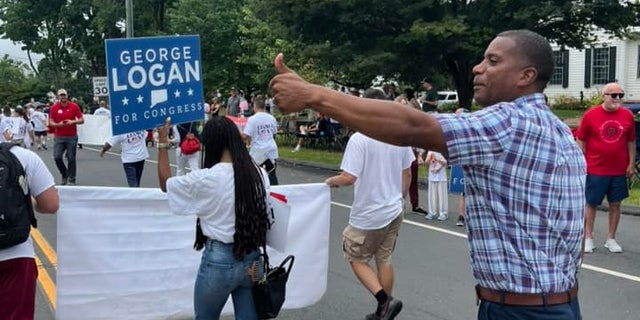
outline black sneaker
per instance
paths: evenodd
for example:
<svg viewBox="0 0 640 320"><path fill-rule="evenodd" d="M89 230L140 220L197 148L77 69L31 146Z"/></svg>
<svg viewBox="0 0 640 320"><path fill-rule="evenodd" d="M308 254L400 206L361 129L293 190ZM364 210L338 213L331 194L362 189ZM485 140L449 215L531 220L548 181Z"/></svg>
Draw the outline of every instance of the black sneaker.
<svg viewBox="0 0 640 320"><path fill-rule="evenodd" d="M61 179L61 184L59 185L67 185L68 182L68 178L64 177Z"/></svg>
<svg viewBox="0 0 640 320"><path fill-rule="evenodd" d="M461 227L465 226L465 220L464 216L459 216L456 223L456 226Z"/></svg>
<svg viewBox="0 0 640 320"><path fill-rule="evenodd" d="M394 298L390 296L389 298L382 308L382 311L380 315L375 314L370 314L365 317L366 320L391 320L395 318L401 311L403 306L402 301Z"/></svg>
<svg viewBox="0 0 640 320"><path fill-rule="evenodd" d="M423 209L424 208L418 206L418 207L413 208L412 211L416 213L425 214L426 216L427 212L427 211Z"/></svg>

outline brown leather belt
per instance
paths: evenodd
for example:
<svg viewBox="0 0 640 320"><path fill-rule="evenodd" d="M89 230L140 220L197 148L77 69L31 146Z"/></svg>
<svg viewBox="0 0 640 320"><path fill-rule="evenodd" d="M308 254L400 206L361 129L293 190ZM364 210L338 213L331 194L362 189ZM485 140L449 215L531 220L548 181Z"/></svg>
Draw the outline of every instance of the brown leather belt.
<svg viewBox="0 0 640 320"><path fill-rule="evenodd" d="M476 286L476 290L477 298L480 300L512 306L546 306L564 304L568 303L577 296L578 290L578 286L577 284L568 291L559 293L539 294L513 293L483 288L479 286Z"/></svg>

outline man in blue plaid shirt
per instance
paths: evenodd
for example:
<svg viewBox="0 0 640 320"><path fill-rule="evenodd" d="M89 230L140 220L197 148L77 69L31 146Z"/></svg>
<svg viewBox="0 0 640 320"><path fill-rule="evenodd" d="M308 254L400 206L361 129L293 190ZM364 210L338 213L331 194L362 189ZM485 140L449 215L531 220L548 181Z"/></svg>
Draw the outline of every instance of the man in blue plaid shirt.
<svg viewBox="0 0 640 320"><path fill-rule="evenodd" d="M308 83L284 65L281 54L275 60L277 75L270 83L277 105L285 112L297 111L307 106L336 118L342 123L370 137L393 144L414 146L447 154L451 165L462 165L464 172L468 237L473 274L477 282L476 293L481 302L477 319L582 319L577 296L578 288L576 275L581 263L581 248L583 241L586 166L584 158L568 127L549 110L542 93L553 72L554 62L548 41L536 33L526 30L515 30L501 33L488 45L481 63L474 67L474 99L485 108L479 111L459 116L452 114L431 115L407 108L400 108L392 102L355 98Z"/></svg>

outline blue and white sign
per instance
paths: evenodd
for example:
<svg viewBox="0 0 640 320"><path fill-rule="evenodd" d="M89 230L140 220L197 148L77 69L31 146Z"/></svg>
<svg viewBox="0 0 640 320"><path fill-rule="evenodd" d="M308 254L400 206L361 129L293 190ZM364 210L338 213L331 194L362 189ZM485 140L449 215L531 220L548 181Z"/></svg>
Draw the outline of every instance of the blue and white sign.
<svg viewBox="0 0 640 320"><path fill-rule="evenodd" d="M173 36L169 37L157 37L118 39L106 39L107 72L109 87L109 97L111 104L111 120L114 135L158 127L162 125L168 116L174 124L202 120L204 116L204 105L202 83L202 67L199 36Z"/></svg>
<svg viewBox="0 0 640 320"><path fill-rule="evenodd" d="M450 177L449 192L451 193L455 193L462 194L464 191L464 186L465 182L464 179L463 170L461 166L457 165L456 166L452 166L450 172Z"/></svg>

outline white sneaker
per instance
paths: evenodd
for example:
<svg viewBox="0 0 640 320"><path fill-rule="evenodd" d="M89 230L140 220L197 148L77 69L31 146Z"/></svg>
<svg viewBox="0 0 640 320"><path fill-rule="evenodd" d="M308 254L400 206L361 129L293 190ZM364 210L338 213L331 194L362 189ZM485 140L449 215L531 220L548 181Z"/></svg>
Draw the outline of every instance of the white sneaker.
<svg viewBox="0 0 640 320"><path fill-rule="evenodd" d="M292 151L292 152L296 153L294 152L299 152L300 150L300 146L296 146Z"/></svg>
<svg viewBox="0 0 640 320"><path fill-rule="evenodd" d="M436 217L437 216L431 213L428 213L425 217L426 220L434 220Z"/></svg>
<svg viewBox="0 0 640 320"><path fill-rule="evenodd" d="M444 221L448 219L448 214L444 213L444 214L441 213L438 217L437 219L440 221Z"/></svg>
<svg viewBox="0 0 640 320"><path fill-rule="evenodd" d="M620 253L623 251L620 245L619 245L615 239L607 239L604 246L609 249L610 252L615 253Z"/></svg>
<svg viewBox="0 0 640 320"><path fill-rule="evenodd" d="M584 252L587 253L592 253L594 249L594 242L593 238L586 238L585 241Z"/></svg>

